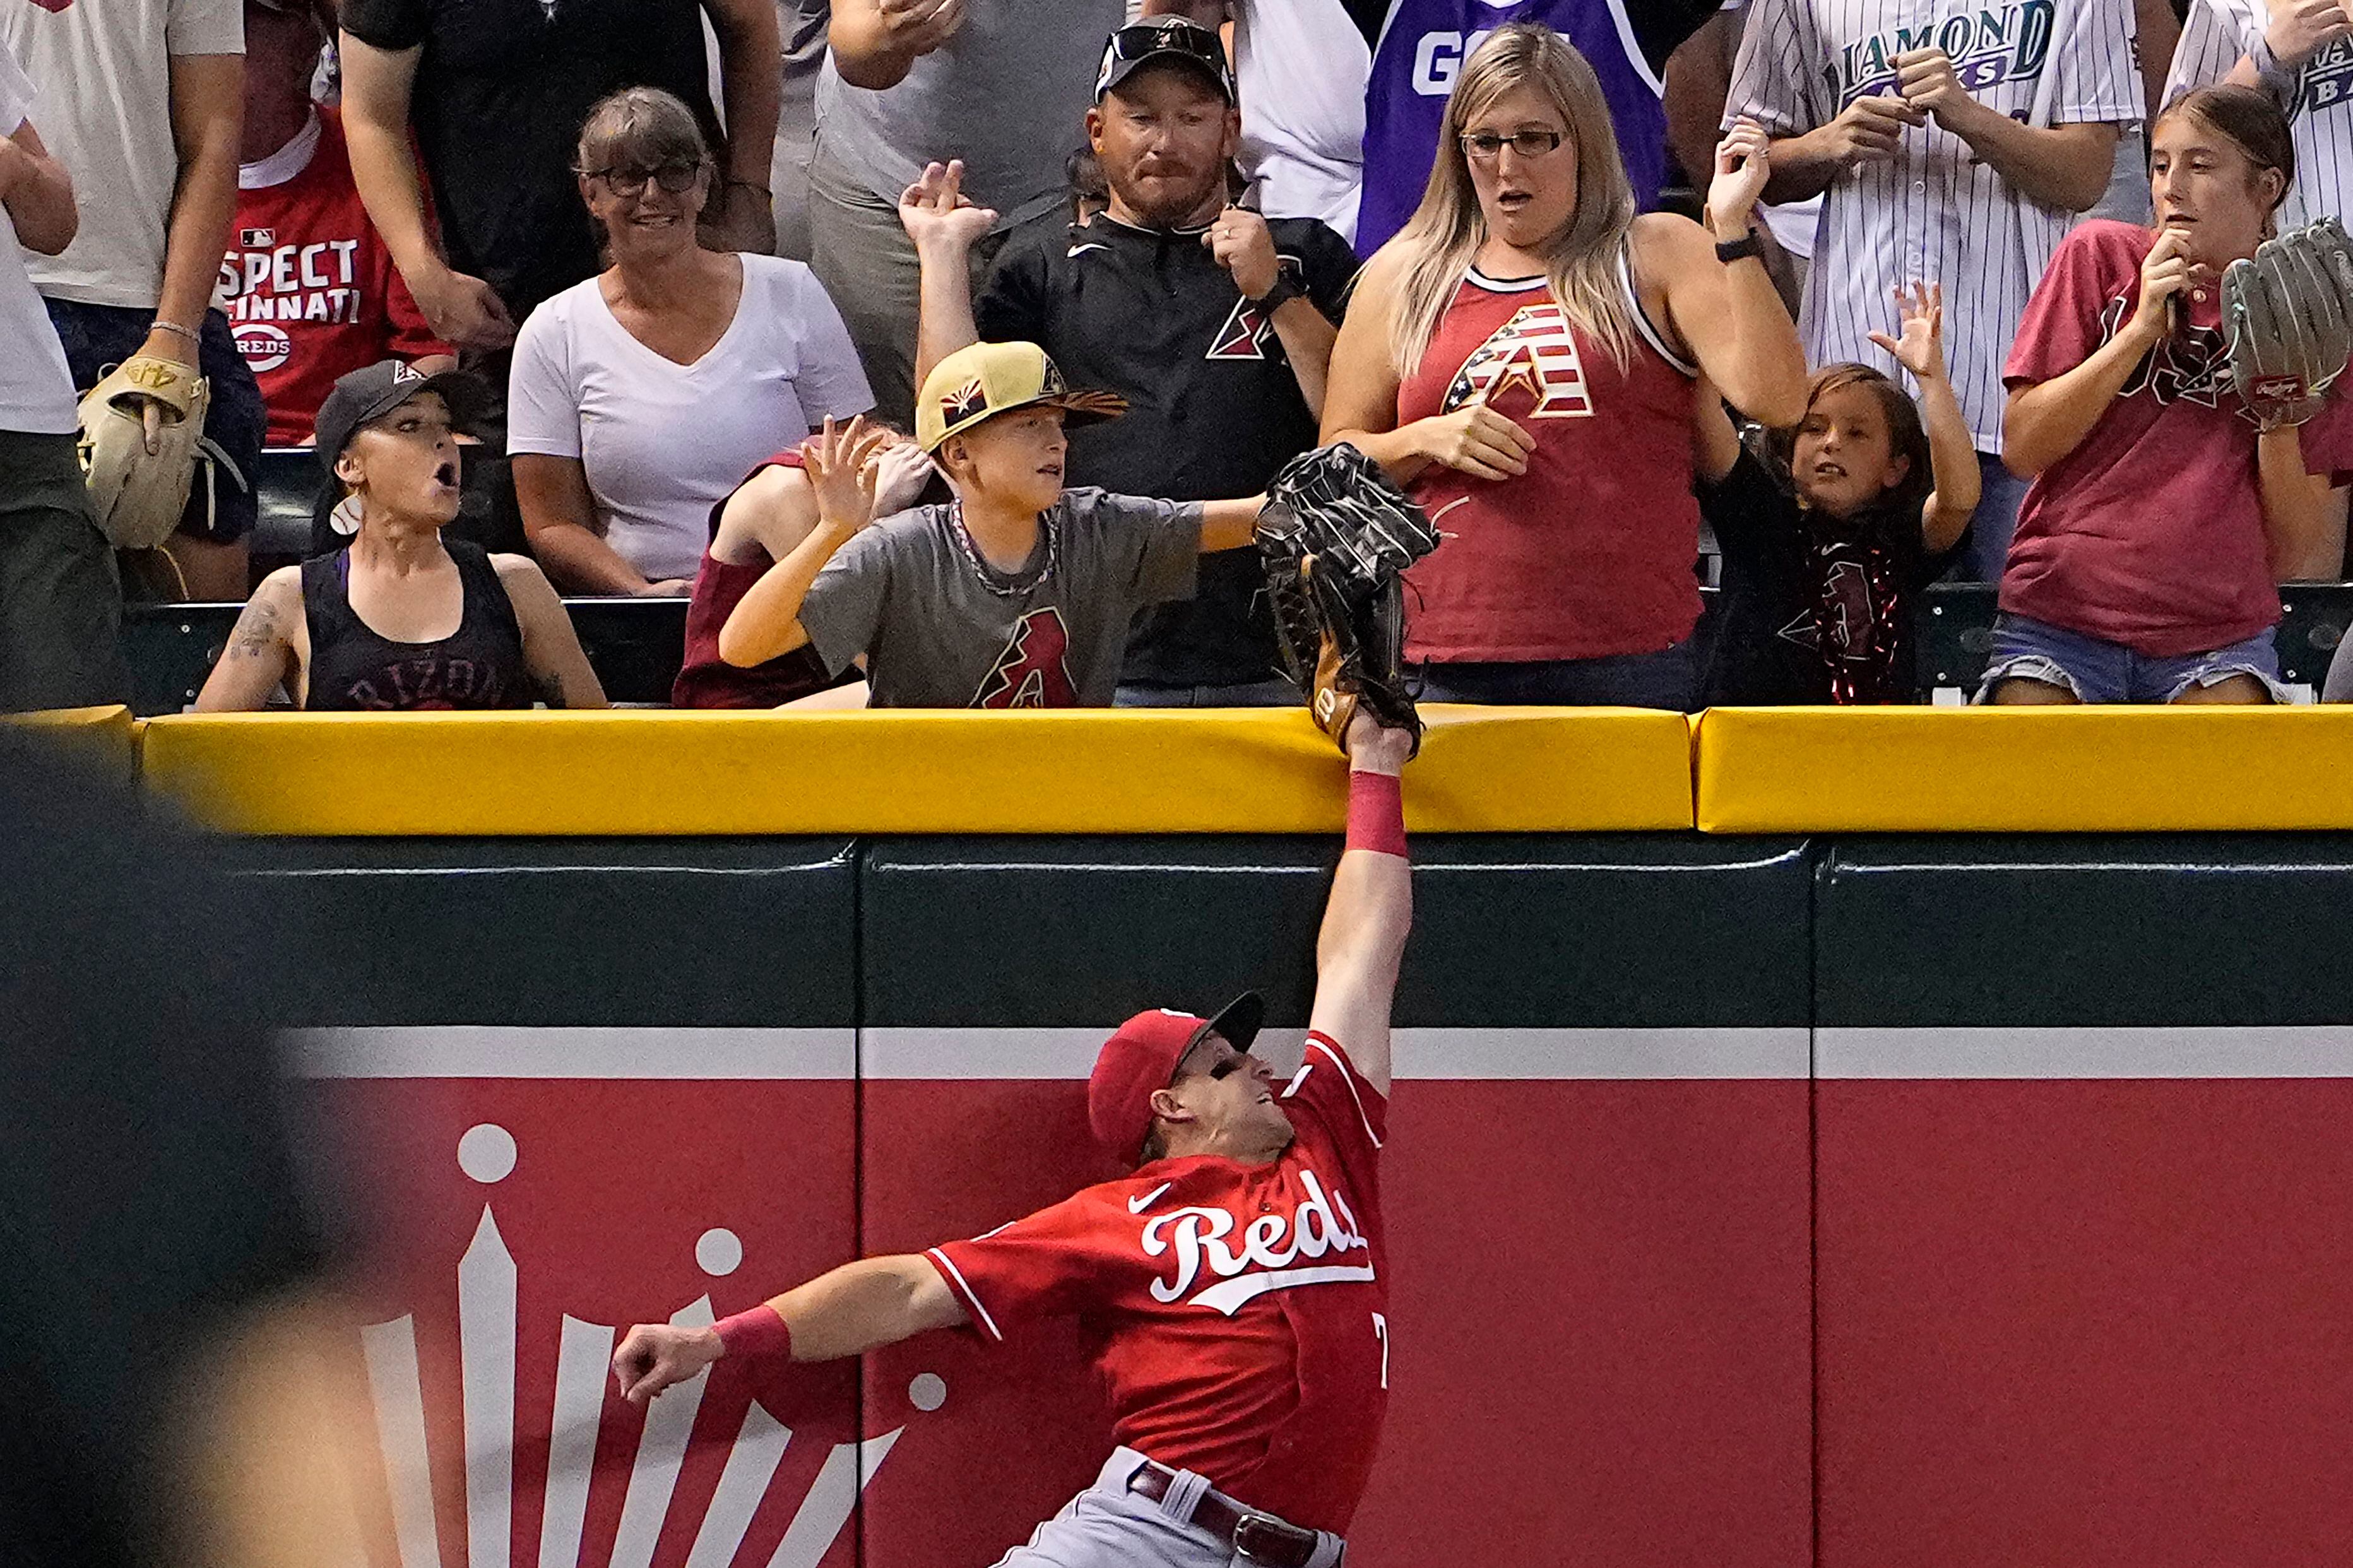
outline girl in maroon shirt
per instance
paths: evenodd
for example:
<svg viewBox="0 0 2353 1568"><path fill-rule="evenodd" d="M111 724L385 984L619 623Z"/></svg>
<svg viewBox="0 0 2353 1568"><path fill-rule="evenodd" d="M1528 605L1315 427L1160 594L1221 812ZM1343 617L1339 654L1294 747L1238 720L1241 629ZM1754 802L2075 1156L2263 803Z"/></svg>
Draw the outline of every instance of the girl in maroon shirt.
<svg viewBox="0 0 2353 1568"><path fill-rule="evenodd" d="M1408 576L1419 599L1409 626L1408 656L1422 662L1425 696L1439 700L1691 706L1697 681L1691 637L1699 611L1692 425L1695 378L1703 372L1737 408L1770 425L1794 425L1804 412L1806 371L1796 331L1757 252L1749 218L1767 173L1765 132L1744 121L1719 146L1706 228L1671 214L1638 216L1593 68L1549 28L1515 25L1496 29L1465 63L1446 109L1440 157L1416 216L1366 264L1333 354L1322 437L1359 446L1429 509L1448 539Z"/></svg>

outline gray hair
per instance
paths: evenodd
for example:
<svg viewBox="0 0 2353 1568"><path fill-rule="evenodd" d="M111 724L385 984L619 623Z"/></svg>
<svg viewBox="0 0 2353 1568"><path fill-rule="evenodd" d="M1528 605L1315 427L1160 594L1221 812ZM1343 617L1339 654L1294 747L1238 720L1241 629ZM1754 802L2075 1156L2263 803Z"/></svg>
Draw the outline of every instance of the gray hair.
<svg viewBox="0 0 2353 1568"><path fill-rule="evenodd" d="M713 167L712 151L694 113L679 97L662 89L641 86L623 89L607 95L593 107L582 127L576 152L575 173L585 175L608 169L651 171L671 164L690 163Z"/></svg>

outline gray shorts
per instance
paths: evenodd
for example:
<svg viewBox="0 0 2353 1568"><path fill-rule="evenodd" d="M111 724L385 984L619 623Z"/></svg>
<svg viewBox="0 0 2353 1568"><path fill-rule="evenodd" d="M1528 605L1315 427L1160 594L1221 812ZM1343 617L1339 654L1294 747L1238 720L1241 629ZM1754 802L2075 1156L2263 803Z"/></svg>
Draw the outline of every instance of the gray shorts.
<svg viewBox="0 0 2353 1568"><path fill-rule="evenodd" d="M1028 1544L1007 1553L996 1568L1250 1568L1208 1531L1181 1522L1159 1503L1127 1489L1127 1481L1147 1460L1145 1455L1120 1447L1106 1462L1094 1484L1076 1496L1054 1519L1039 1526ZM1345 1542L1326 1533L1322 1539L1310 1568L1340 1568ZM1166 1501L1176 1501L1188 1494L1173 1488Z"/></svg>

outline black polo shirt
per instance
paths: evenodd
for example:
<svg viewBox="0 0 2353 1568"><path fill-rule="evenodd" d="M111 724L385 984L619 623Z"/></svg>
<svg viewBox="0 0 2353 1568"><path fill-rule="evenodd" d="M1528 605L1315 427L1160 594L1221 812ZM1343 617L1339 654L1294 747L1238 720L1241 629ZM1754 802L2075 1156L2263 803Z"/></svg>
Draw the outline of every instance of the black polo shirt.
<svg viewBox="0 0 2353 1568"><path fill-rule="evenodd" d="M1099 215L1082 229L1059 214L1018 229L999 253L975 310L985 341L1033 341L1044 347L1073 386L1115 390L1132 403L1125 417L1071 432L1067 483L1127 494L1183 500L1232 499L1259 493L1285 460L1316 445L1318 430L1272 323L1246 301L1196 229L1151 232ZM1263 679L1277 669L1272 625L1254 551L1240 550L1203 558L1197 597L1140 613L1125 666L1125 679L1157 686L1228 685ZM1356 263L1347 243L1315 219L1269 219L1277 251L1325 317L1337 324Z"/></svg>

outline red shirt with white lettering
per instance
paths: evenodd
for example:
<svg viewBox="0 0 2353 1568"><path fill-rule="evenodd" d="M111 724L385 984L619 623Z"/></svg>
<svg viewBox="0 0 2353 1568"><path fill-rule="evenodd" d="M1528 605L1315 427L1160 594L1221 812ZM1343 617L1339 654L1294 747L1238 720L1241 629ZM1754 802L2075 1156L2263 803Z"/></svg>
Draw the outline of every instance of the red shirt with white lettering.
<svg viewBox="0 0 2353 1568"><path fill-rule="evenodd" d="M242 166L236 220L219 277L237 344L255 374L268 409L267 445L298 447L311 442L316 412L339 376L390 357L408 361L456 352L433 335L369 218L353 184L338 110L322 107L314 123L278 153Z"/></svg>
<svg viewBox="0 0 2353 1568"><path fill-rule="evenodd" d="M1160 1160L973 1240L946 1244L927 1253L986 1342L999 1342L1032 1319L1076 1316L1093 1342L1119 1442L1170 1467L1199 1473L1227 1495L1301 1526L1344 1534L1369 1477L1388 1395L1388 1268L1379 1205L1378 1157L1388 1105L1327 1037L1310 1035L1303 1066L1278 1099L1294 1126L1294 1141L1273 1163L1253 1167L1219 1155Z"/></svg>

